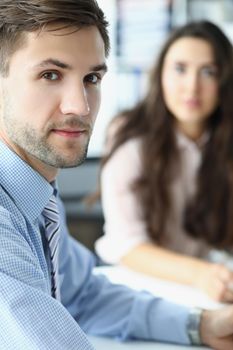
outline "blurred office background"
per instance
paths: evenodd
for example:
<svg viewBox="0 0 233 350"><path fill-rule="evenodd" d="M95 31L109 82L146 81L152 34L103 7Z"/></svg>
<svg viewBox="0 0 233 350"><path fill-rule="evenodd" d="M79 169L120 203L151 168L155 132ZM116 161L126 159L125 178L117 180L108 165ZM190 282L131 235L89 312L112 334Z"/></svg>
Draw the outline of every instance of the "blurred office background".
<svg viewBox="0 0 233 350"><path fill-rule="evenodd" d="M83 202L83 198L90 193L95 191L97 187L100 159L102 154L106 128L112 117L121 109L131 106L142 97L145 90L148 71L170 30L191 20L202 19L208 19L219 25L233 42L233 0L96 0L104 11L110 24L109 29L111 44L111 52L108 62L109 71L103 81L102 90L102 104L91 140L87 159L83 165L73 169L65 169L60 172L58 179L60 191L67 211L68 226L72 235L88 247L93 250L94 242L103 233L103 217L101 203L98 202L90 208Z"/></svg>

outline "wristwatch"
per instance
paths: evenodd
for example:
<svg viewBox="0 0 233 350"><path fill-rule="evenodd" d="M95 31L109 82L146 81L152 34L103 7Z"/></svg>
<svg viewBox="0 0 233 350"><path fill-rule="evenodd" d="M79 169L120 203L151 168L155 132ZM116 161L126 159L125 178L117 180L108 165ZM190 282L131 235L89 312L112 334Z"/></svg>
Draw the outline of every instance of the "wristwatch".
<svg viewBox="0 0 233 350"><path fill-rule="evenodd" d="M203 310L199 308L192 308L190 311L188 318L187 329L188 334L190 341L192 345L202 345L202 341L200 335L200 322Z"/></svg>

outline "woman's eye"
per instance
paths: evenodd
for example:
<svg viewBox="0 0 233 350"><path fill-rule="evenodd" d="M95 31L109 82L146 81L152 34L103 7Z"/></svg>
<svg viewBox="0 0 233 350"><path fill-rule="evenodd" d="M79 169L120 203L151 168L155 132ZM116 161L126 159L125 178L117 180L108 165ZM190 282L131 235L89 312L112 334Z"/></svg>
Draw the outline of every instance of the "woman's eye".
<svg viewBox="0 0 233 350"><path fill-rule="evenodd" d="M211 67L203 67L201 71L202 75L208 77L217 77L217 70Z"/></svg>
<svg viewBox="0 0 233 350"><path fill-rule="evenodd" d="M59 76L58 73L54 72L47 72L43 74L42 77L47 80L54 81L59 80Z"/></svg>
<svg viewBox="0 0 233 350"><path fill-rule="evenodd" d="M175 64L175 68L174 66L176 72L180 73L184 73L185 71L185 66L181 64Z"/></svg>

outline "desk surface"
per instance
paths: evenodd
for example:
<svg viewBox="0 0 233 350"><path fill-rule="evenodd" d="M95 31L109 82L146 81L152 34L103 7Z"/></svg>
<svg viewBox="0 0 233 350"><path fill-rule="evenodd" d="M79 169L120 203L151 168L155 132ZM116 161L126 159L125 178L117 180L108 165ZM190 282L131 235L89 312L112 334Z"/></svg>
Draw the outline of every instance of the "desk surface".
<svg viewBox="0 0 233 350"><path fill-rule="evenodd" d="M171 301L188 306L196 306L203 307L207 309L215 309L221 307L222 305L211 300L203 293L190 287L167 281L151 278L122 267L100 267L95 269L94 273L99 274L104 274L110 279L112 283L119 283L124 284L134 289L139 290L143 289L149 291L157 296L161 296ZM206 347L194 347L160 343L135 341L136 342L121 343L107 338L89 337L96 350L148 350L152 349L165 350L174 350L178 349L193 350L199 350L210 349Z"/></svg>

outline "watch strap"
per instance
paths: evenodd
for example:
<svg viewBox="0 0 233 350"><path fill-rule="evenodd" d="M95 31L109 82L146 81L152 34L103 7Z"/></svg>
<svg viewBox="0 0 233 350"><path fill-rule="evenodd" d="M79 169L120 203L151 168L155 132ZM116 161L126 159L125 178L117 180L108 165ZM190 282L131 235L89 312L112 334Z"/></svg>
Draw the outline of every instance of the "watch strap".
<svg viewBox="0 0 233 350"><path fill-rule="evenodd" d="M188 317L187 330L190 341L192 345L202 345L201 337L200 336L200 322L203 310L200 308L199 308L196 307L191 309Z"/></svg>

